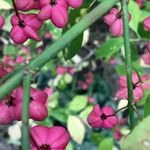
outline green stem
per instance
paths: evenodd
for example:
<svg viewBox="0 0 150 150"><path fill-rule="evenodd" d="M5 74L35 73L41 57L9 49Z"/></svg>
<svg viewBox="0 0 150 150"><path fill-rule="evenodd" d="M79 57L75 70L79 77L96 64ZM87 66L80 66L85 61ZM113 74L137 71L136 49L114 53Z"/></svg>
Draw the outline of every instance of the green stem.
<svg viewBox="0 0 150 150"><path fill-rule="evenodd" d="M80 21L75 25L68 31L58 40L53 44L49 47L45 49L46 50L42 53L29 64L31 65L29 65L31 69L36 69L37 67L41 68L46 62L50 60L58 54L62 49L63 48L73 40L85 30L97 20L108 11L111 7L115 5L119 0L114 0L108 1L110 0L105 0L100 4L93 10L88 14Z"/></svg>
<svg viewBox="0 0 150 150"><path fill-rule="evenodd" d="M131 106L133 108L137 115L140 121L142 121L143 117L142 116L136 107L134 103L132 103ZM128 106L125 106L121 108L117 110L116 110L114 115L121 111L122 110L124 110L128 108Z"/></svg>
<svg viewBox="0 0 150 150"><path fill-rule="evenodd" d="M2 85L0 87L0 102L3 98L4 97L11 93L18 85L19 87L19 85L21 82L23 78L23 73L24 75L23 70L22 70L18 72L8 80Z"/></svg>
<svg viewBox="0 0 150 150"><path fill-rule="evenodd" d="M149 42L149 39L142 39L138 38L140 39L130 39L130 42Z"/></svg>
<svg viewBox="0 0 150 150"><path fill-rule="evenodd" d="M30 148L30 143L29 128L29 112L30 96L30 88L32 75L29 73L27 74L23 77L23 102L22 117L22 150L29 150Z"/></svg>
<svg viewBox="0 0 150 150"><path fill-rule="evenodd" d="M132 76L132 69L131 52L130 44L129 29L128 12L128 8L126 2L126 0L121 0L122 10L123 14L123 18L124 34L124 41L125 55L126 71L127 80L128 88L128 101L129 101L128 105L129 111L130 127L131 131L134 127L134 111L131 105L133 102L133 93Z"/></svg>
<svg viewBox="0 0 150 150"><path fill-rule="evenodd" d="M23 66L22 66L18 68L17 68L8 74L4 76L4 77L0 79L0 84L4 83L4 82L10 78L23 68Z"/></svg>
<svg viewBox="0 0 150 150"><path fill-rule="evenodd" d="M144 120L143 119L142 115L140 113L134 104L133 102L132 107L136 113L140 121Z"/></svg>
<svg viewBox="0 0 150 150"><path fill-rule="evenodd" d="M75 89L77 81L77 75L76 73L73 77L72 90L71 88L72 98L75 94Z"/></svg>
<svg viewBox="0 0 150 150"><path fill-rule="evenodd" d="M46 62L50 60L58 54L62 49L79 35L91 25L102 16L112 7L118 2L120 1L118 0L103 0L103 2L101 3L89 13L74 26L63 35L62 37L49 47L44 50L37 58L33 59L29 65L30 70L34 70L42 67ZM12 90L18 86L19 85L14 82L16 82L15 80L11 80L4 84L0 87L0 100L5 96L11 92ZM21 82L21 81L23 77L21 74L17 77L18 80L17 83ZM15 75L13 78L16 78ZM23 75L23 70L22 73ZM8 90L9 92L6 91Z"/></svg>
<svg viewBox="0 0 150 150"><path fill-rule="evenodd" d="M128 108L128 106L125 106L115 111L115 115L116 114L119 112Z"/></svg>
<svg viewBox="0 0 150 150"><path fill-rule="evenodd" d="M6 75L1 79L0 80L0 84L4 83L4 82L13 76L16 72L14 72L14 71Z"/></svg>
<svg viewBox="0 0 150 150"><path fill-rule="evenodd" d="M133 66L132 67L132 68L135 72L137 75L139 80L138 83L141 82L139 83L143 83L143 82L139 73L137 69Z"/></svg>

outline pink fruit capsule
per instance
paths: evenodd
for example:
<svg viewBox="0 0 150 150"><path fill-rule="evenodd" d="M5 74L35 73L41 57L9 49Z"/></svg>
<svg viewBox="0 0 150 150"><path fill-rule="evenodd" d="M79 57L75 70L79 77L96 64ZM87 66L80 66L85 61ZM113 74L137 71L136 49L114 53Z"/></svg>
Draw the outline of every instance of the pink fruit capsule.
<svg viewBox="0 0 150 150"><path fill-rule="evenodd" d="M82 6L83 2L83 0L65 0L68 2L69 6L71 6L73 8L78 8Z"/></svg>
<svg viewBox="0 0 150 150"><path fill-rule="evenodd" d="M3 16L0 15L0 30L2 28L5 23L5 21L3 17Z"/></svg>

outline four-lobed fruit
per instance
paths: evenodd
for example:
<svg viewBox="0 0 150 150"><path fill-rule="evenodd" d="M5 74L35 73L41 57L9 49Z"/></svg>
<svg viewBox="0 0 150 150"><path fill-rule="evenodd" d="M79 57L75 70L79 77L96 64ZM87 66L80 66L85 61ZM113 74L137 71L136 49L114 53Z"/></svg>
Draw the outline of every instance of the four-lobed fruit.
<svg viewBox="0 0 150 150"><path fill-rule="evenodd" d="M19 14L13 16L16 16L17 24L12 23L13 29L12 27L11 33L11 37L16 44L21 44L25 42L25 41L29 39L33 39L37 41L40 41L40 38L38 34L38 30L42 27L37 25L37 28L36 26L36 22L38 19L42 22L46 21L46 20L50 19L51 21L56 27L61 28L65 27L67 25L68 21L68 16L69 6L73 7L74 8L78 8L83 4L83 0L77 0L79 1L73 0L35 0L26 0L22 1L20 0L16 0L16 6L18 10L27 12L28 11L35 9L39 10L39 13L35 16L36 20L32 21L28 19L25 20L25 18L29 18L30 15L33 15L31 14L24 14L19 12ZM29 24L29 22L33 22ZM17 19L18 16L18 21ZM21 17L21 21L20 19Z"/></svg>
<svg viewBox="0 0 150 150"><path fill-rule="evenodd" d="M0 30L2 28L5 23L3 16L0 15Z"/></svg>

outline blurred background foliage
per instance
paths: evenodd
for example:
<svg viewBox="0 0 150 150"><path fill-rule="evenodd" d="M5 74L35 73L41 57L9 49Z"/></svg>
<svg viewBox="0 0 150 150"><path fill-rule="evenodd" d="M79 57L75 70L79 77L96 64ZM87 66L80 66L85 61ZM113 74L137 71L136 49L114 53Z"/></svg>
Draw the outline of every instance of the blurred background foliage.
<svg viewBox="0 0 150 150"><path fill-rule="evenodd" d="M74 40L53 59L48 62L38 73L35 77L33 86L43 90L47 88L49 93L48 103L49 117L42 122L35 122L31 120L31 125L38 124L44 125L46 126L59 125L66 127L71 135L71 141L66 150L105 150L120 149L120 142L113 139L114 130L93 129L88 126L87 121L87 116L92 109L92 106L97 103L101 106L110 105L115 109L116 109L124 105L124 101L116 102L114 96L118 86L117 81L119 75L125 75L123 45L123 38L113 38L109 32L107 24L106 26L101 18L88 29ZM42 41L38 43L29 39L24 45L15 45L10 38L9 34L11 29L10 19L14 12L10 0L0 0L0 14L4 16L6 23L4 27L0 32L0 55L2 60L15 67L22 65L25 61L27 64L30 59L35 57L43 51L47 47L57 40L93 8L103 0L85 0L84 4L80 9L74 10L70 9L69 16L69 24L63 30L54 27L49 20L44 24L40 31ZM132 59L134 67L141 75L150 72L149 65L144 63L142 56L146 51L146 43L149 39L150 33L145 31L143 27L143 21L145 17L150 16L150 3L145 2L145 5L141 10L133 0L130 0L129 9L132 18L130 24L130 31L132 51ZM20 145L20 123L15 122L9 126L0 126L0 150L17 150ZM74 68L74 73L67 72L63 74L58 74L57 69L57 67ZM143 99L137 104L142 114L143 112L143 107L147 97L150 93L148 89ZM125 125L120 127L121 129L121 134L124 135L129 132L128 121ZM129 113L125 111L118 117L125 118ZM18 55L25 60L21 63L17 63ZM140 132L134 132L131 138L133 140ZM129 141L126 145L130 146L131 141ZM121 7L118 2L118 7Z"/></svg>

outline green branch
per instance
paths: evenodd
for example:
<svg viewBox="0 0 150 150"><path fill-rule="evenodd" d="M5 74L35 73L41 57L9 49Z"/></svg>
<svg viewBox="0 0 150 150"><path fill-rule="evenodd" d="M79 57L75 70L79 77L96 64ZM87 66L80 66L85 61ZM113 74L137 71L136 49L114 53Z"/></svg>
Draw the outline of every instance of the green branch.
<svg viewBox="0 0 150 150"><path fill-rule="evenodd" d="M12 77L14 75L21 70L23 70L21 69L25 66L21 66L17 68L14 68L16 69L6 75L2 78L0 80L0 84L4 83L6 81Z"/></svg>
<svg viewBox="0 0 150 150"><path fill-rule="evenodd" d="M131 51L130 44L129 29L128 12L128 8L126 2L126 0L121 0L121 1L123 16L124 33L124 41L125 55L126 71L127 80L128 88L128 105L129 111L130 125L131 131L134 127L134 111L131 105L133 102L133 93L132 76L132 68Z"/></svg>
<svg viewBox="0 0 150 150"><path fill-rule="evenodd" d="M18 86L19 86L22 81L23 75L24 74L23 70L22 70L18 72L7 81L2 85L0 87L0 99L2 100L3 97L9 94Z"/></svg>
<svg viewBox="0 0 150 150"><path fill-rule="evenodd" d="M50 60L58 54L62 49L63 48L73 40L85 30L97 20L108 11L111 7L115 5L118 0L105 0L100 4L93 10L88 14L80 21L75 25L68 31L57 41L49 47L41 54L35 59L30 63L30 68L32 69L36 69L37 67L41 68L46 62Z"/></svg>
<svg viewBox="0 0 150 150"><path fill-rule="evenodd" d="M134 103L133 102L132 107L133 109L137 115L140 121L144 120L143 119L142 115L140 113Z"/></svg>
<svg viewBox="0 0 150 150"><path fill-rule="evenodd" d="M29 113L30 97L30 88L32 75L29 73L27 74L23 77L23 102L22 117L22 150L29 150L30 148L30 143L29 128Z"/></svg>
<svg viewBox="0 0 150 150"><path fill-rule="evenodd" d="M33 59L29 65L29 67L31 70L35 70L38 68L40 68L47 62L57 55L62 49L79 35L91 25L102 16L112 7L118 2L120 1L118 0L103 0L100 4L89 13L74 26L63 35L62 37L49 47L45 49L46 50L37 57L38 58ZM16 87L19 85L15 83L17 81L10 79L12 80L8 80L7 85L6 83L0 87L0 99L1 99L8 94ZM17 83L21 82L22 78L22 77L21 73L20 76L17 77L18 79ZM5 92L8 90L10 92ZM16 79L15 75L13 78L15 77ZM22 73L23 75L23 70Z"/></svg>

